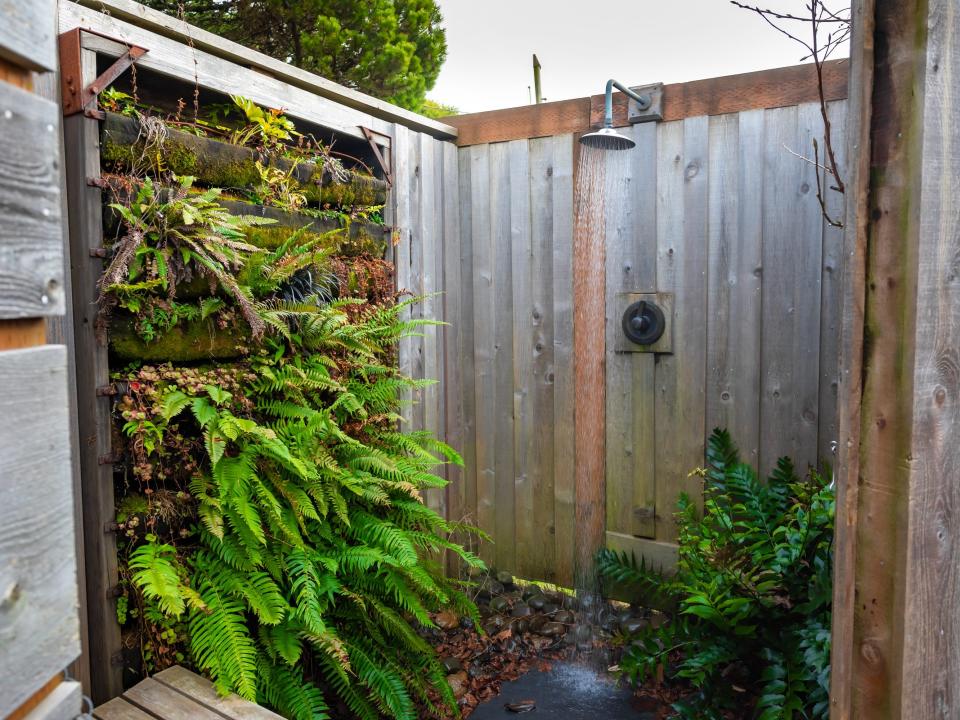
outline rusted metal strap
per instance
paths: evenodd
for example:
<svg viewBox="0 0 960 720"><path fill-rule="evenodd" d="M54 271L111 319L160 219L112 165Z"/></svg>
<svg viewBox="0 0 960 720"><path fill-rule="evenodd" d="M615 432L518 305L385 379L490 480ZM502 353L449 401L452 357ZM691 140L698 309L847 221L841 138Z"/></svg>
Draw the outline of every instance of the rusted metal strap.
<svg viewBox="0 0 960 720"><path fill-rule="evenodd" d="M101 119L105 116L97 107L98 95L134 64L141 57L149 51L147 49L105 36L109 40L128 47L127 52L118 57L110 67L86 87L83 87L81 32L91 32L77 28L62 34L59 38L61 71L61 96L64 117L81 113L94 118Z"/></svg>
<svg viewBox="0 0 960 720"><path fill-rule="evenodd" d="M388 186L392 187L393 183L392 170L390 159L385 157L382 152L380 144L376 140L376 134L370 129L363 126L359 126L364 135L371 147L379 164L383 171Z"/></svg>

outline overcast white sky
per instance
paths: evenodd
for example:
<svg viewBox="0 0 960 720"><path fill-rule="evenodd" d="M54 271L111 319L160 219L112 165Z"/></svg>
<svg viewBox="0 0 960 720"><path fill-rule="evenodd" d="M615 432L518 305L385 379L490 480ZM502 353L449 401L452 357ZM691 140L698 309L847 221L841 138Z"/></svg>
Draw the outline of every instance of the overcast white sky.
<svg viewBox="0 0 960 720"><path fill-rule="evenodd" d="M536 52L541 63L543 95L549 100L560 100L602 93L606 80L613 77L630 86L656 82L678 82L796 64L804 54L803 48L773 30L754 14L734 7L726 0L486 0L439 0L447 28L448 57L437 83L428 97L470 112L523 105L529 102L528 87L532 85L531 53ZM771 0L764 5L801 12L804 0Z"/></svg>

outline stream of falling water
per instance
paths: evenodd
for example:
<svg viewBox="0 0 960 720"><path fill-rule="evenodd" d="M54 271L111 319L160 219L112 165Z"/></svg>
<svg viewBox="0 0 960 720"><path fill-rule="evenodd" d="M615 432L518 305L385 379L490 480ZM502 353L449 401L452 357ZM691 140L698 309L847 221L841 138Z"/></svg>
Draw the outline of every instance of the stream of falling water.
<svg viewBox="0 0 960 720"><path fill-rule="evenodd" d="M574 200L574 351L576 466L575 583L581 611L581 621L595 626L597 618L593 617L599 607L599 580L596 574L594 552L604 544L605 484L605 392L603 383L605 358L605 198L607 151L582 146Z"/></svg>

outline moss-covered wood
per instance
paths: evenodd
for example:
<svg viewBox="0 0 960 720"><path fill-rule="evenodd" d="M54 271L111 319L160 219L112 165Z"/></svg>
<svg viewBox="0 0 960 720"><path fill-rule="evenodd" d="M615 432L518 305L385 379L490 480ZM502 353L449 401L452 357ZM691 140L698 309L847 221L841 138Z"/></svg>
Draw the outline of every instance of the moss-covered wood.
<svg viewBox="0 0 960 720"><path fill-rule="evenodd" d="M105 167L116 166L127 170L144 161L154 163L160 156L163 168L180 175L191 175L207 186L238 189L255 187L263 182L256 162L291 174L291 185L311 203L338 206L374 206L386 204L387 186L383 180L352 171L346 181L337 183L323 166L309 162L295 164L284 158L266 157L251 149L165 127L161 139L142 126L138 119L108 112L102 126L101 157Z"/></svg>
<svg viewBox="0 0 960 720"><path fill-rule="evenodd" d="M304 240L339 230L343 232L331 236L323 245L329 249L332 255L349 256L367 255L380 258L384 256L387 244L388 230L385 226L370 222L333 217L318 218L286 211L279 208L236 200L222 198L218 202L233 215L273 219L276 224L248 228L247 240L250 244L266 249L275 249L294 232L306 227ZM130 190L127 183L111 182L112 192L104 211L104 226L107 245L120 233L121 218L115 210L109 207L109 202L129 202Z"/></svg>
<svg viewBox="0 0 960 720"><path fill-rule="evenodd" d="M221 328L213 318L182 321L150 342L146 341L137 330L135 318L124 314L117 314L112 318L109 333L109 344L111 352L122 361L163 362L194 362L206 360L224 360L241 357L247 354L251 345L251 331L243 318L238 318Z"/></svg>

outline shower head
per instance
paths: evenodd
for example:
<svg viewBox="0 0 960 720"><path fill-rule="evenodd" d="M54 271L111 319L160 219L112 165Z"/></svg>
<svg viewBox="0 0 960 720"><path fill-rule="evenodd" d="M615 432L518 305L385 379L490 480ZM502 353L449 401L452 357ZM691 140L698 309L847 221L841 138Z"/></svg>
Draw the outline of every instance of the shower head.
<svg viewBox="0 0 960 720"><path fill-rule="evenodd" d="M649 109L652 102L650 94L638 94L612 78L606 83L604 127L599 130L581 137L580 141L584 146L606 150L625 150L635 147L635 142L629 138L620 134L613 130L612 92L614 87L624 93L635 101L641 110Z"/></svg>
<svg viewBox="0 0 960 720"><path fill-rule="evenodd" d="M611 128L606 127L600 130L584 135L580 139L580 143L587 147L595 148L603 150L625 150L633 148L636 143L631 139L618 133Z"/></svg>

